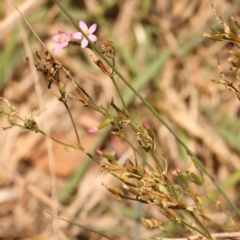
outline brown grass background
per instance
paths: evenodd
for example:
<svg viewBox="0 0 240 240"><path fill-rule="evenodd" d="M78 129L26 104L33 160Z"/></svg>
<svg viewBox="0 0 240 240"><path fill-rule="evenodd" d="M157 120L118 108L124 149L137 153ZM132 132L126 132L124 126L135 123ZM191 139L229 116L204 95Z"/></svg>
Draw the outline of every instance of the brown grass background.
<svg viewBox="0 0 240 240"><path fill-rule="evenodd" d="M72 1L62 3L77 23L82 18L88 25L97 22L98 48L109 38L115 43L117 54L116 60L118 69L154 107L191 149L224 188L231 200L239 206L240 152L239 130L240 103L234 93L226 90L223 86L214 84L210 79L222 79L217 66L217 58L219 58L226 76L236 82L234 73L230 73L227 50L231 50L233 45L220 42L214 42L201 36L202 32L210 32L209 27L214 26L220 30L221 26L217 24L209 0L195 1L184 0L178 1L98 0ZM0 140L0 239L53 239L52 217L45 212L51 209L52 202L51 193L53 185L49 171L49 156L44 138L39 134L14 128L6 131L1 131ZM149 239L153 236L163 236L160 229L148 230L138 221L142 216L157 218L176 237L187 237L190 233L178 226L171 225L156 209L123 200L119 201L106 190L102 183L120 190L119 182L108 174L99 172L98 167L78 151L71 153L66 152L63 146L53 143L57 191L62 201L59 205L59 215L93 229L103 231L117 239ZM47 88L48 82L39 72L35 78L28 63L24 44L28 39L33 55L36 49L41 53L45 51L8 1L3 1L0 13L0 73L1 95L15 105L20 116L29 117L33 110L40 111L39 95L46 111L35 119L41 128L46 122L53 136L65 142L74 143L76 139L67 112ZM94 99L100 104L108 107L112 96L118 101L116 92L111 82L94 64L89 56L91 50L70 46L55 55L70 71ZM178 167L184 170L194 169L185 151L166 128L158 122L145 106L137 99L132 97L123 83L118 79L125 98L130 98L129 109L132 119L139 124L144 121L148 122L157 134L157 153L167 160L170 172ZM56 43L50 39L59 29L70 33L77 31L57 5L50 1L20 1L14 1L50 51L54 49ZM104 120L101 116L68 98L68 102L70 106L85 147L92 153L96 146L107 152L115 151L120 163L133 156L131 149L117 138L107 133L103 134L87 135L86 130L96 126ZM96 234L59 221L59 235L61 239L103 239ZM230 25L230 16L239 17L240 1L220 0L215 2L217 10ZM206 213L222 224L226 224L226 217L212 204L207 204ZM207 192L212 193L215 188L206 177ZM0 126L9 126L5 116L0 117ZM218 196L225 208L235 217L233 210ZM130 132L126 132L130 140L136 144L136 139ZM67 88L68 93L75 94L73 87L68 83ZM7 109L5 103L1 101L1 108ZM23 36L22 23L27 39ZM213 232L222 230L212 227ZM37 93L39 86L43 94Z"/></svg>

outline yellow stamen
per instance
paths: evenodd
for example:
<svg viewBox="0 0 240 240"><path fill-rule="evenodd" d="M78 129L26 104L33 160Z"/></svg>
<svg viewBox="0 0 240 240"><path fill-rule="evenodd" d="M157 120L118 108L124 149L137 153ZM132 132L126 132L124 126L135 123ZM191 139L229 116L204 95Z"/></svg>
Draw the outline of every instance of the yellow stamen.
<svg viewBox="0 0 240 240"><path fill-rule="evenodd" d="M89 30L85 30L84 32L88 37L89 35Z"/></svg>
<svg viewBox="0 0 240 240"><path fill-rule="evenodd" d="M66 42L67 40L65 36L61 34L62 35L59 35L58 39L60 43Z"/></svg>

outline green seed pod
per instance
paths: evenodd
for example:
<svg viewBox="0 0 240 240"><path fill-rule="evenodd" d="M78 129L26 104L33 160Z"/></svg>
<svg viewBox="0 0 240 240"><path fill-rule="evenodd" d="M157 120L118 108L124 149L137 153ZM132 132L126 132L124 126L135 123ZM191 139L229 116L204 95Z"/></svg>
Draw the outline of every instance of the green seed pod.
<svg viewBox="0 0 240 240"><path fill-rule="evenodd" d="M129 187L128 191L134 195L140 196L141 194L137 189L130 187Z"/></svg>
<svg viewBox="0 0 240 240"><path fill-rule="evenodd" d="M195 173L191 172L189 172L190 178L191 176L192 182L193 182L198 185L201 186L203 184L203 180L198 177Z"/></svg>
<svg viewBox="0 0 240 240"><path fill-rule="evenodd" d="M166 186L162 185L164 184L157 183L154 187L155 189L161 193L168 195L169 195L169 192Z"/></svg>
<svg viewBox="0 0 240 240"><path fill-rule="evenodd" d="M190 179L188 175L185 173L183 172L179 174L179 176L182 182L187 183L191 180Z"/></svg>
<svg viewBox="0 0 240 240"><path fill-rule="evenodd" d="M141 188L143 185L141 181L139 180L135 180L135 185L136 183L137 188Z"/></svg>

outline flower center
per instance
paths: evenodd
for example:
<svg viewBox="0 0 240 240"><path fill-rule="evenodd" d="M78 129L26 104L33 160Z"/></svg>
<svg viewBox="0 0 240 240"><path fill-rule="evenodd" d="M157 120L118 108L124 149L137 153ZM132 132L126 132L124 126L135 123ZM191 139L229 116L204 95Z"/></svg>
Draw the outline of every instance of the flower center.
<svg viewBox="0 0 240 240"><path fill-rule="evenodd" d="M85 30L84 32L88 37L89 35L89 30Z"/></svg>
<svg viewBox="0 0 240 240"><path fill-rule="evenodd" d="M59 43L63 43L67 41L66 37L62 34L60 36L59 34L58 41L59 39Z"/></svg>

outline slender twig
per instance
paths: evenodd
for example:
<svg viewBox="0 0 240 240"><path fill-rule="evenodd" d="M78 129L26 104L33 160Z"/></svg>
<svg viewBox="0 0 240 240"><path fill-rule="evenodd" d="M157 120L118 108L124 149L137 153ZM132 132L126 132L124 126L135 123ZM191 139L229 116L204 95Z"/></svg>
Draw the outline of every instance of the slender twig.
<svg viewBox="0 0 240 240"><path fill-rule="evenodd" d="M206 235L210 238L208 239L212 239L212 237L209 231L208 230L198 218L199 217L195 216L197 215L192 212L189 212L192 217L194 218L197 223L206 233Z"/></svg>
<svg viewBox="0 0 240 240"><path fill-rule="evenodd" d="M46 137L47 137L56 142L67 147L75 148L75 146L70 144L65 143L59 140L54 138L54 137L48 135L43 131L39 129L38 132L45 136Z"/></svg>
<svg viewBox="0 0 240 240"><path fill-rule="evenodd" d="M153 152L152 154L151 152L151 155L155 163L157 169L159 173L159 176L162 176L163 168L160 163L158 159Z"/></svg>
<svg viewBox="0 0 240 240"><path fill-rule="evenodd" d="M97 111L101 113L103 113L101 109L94 101L91 97L79 84L79 83L76 82L75 78L71 75L67 69L63 67L62 70L63 68L63 70L72 81L72 82L74 86L79 88L85 95L94 106L95 106L96 110Z"/></svg>
<svg viewBox="0 0 240 240"><path fill-rule="evenodd" d="M193 226L189 224L183 220L181 219L183 225L187 226L188 228L193 230L199 233L203 236L205 236L205 234L201 231ZM211 239L213 238L208 238Z"/></svg>
<svg viewBox="0 0 240 240"><path fill-rule="evenodd" d="M126 113L127 109L125 102L123 98L120 90L118 86L114 77L112 76L110 77L117 91L121 101L124 109Z"/></svg>
<svg viewBox="0 0 240 240"><path fill-rule="evenodd" d="M67 219L63 218L59 216L57 216L48 211L45 211L48 213L52 215L52 216L60 219L71 224L82 228L88 231L93 232L97 234L110 240L114 240L114 239L104 234L92 229L86 227L78 223L73 222Z"/></svg>
<svg viewBox="0 0 240 240"><path fill-rule="evenodd" d="M10 117L10 116L13 117L17 118L23 122L24 122L24 119L17 115L13 116L15 115L11 115L11 113L5 112L5 111L1 109L1 114L2 114L6 115Z"/></svg>
<svg viewBox="0 0 240 240"><path fill-rule="evenodd" d="M86 154L89 158L99 165L99 161L98 161L88 152L80 145L79 144L76 148L76 146L64 143L50 136L49 136L41 130L38 130L38 132L39 132L45 136L48 137L54 141L68 147L75 148L80 150Z"/></svg>
<svg viewBox="0 0 240 240"><path fill-rule="evenodd" d="M132 149L133 151L135 163L135 166L138 167L137 157L135 148L131 142L125 137L123 135L122 139L127 142Z"/></svg>
<svg viewBox="0 0 240 240"><path fill-rule="evenodd" d="M81 144L78 132L76 126L76 125L71 112L69 108L67 103L65 102L63 102L63 103L66 108L71 120L75 133L75 134L77 138L78 144L81 145Z"/></svg>

